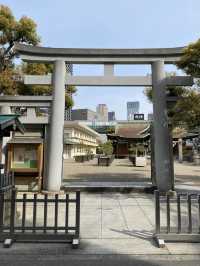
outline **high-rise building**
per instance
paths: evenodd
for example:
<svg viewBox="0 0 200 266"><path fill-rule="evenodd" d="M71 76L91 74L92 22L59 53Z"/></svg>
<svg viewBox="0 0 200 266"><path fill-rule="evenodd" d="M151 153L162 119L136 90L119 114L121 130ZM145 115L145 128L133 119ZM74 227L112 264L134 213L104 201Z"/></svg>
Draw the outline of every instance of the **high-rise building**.
<svg viewBox="0 0 200 266"><path fill-rule="evenodd" d="M116 120L115 113L114 111L110 111L109 113L108 111L108 121L115 121Z"/></svg>
<svg viewBox="0 0 200 266"><path fill-rule="evenodd" d="M98 121L107 122L108 120L108 108L106 104L98 104L97 109L96 107L97 117Z"/></svg>
<svg viewBox="0 0 200 266"><path fill-rule="evenodd" d="M76 120L91 121L91 122L96 120L97 119L97 115L96 112L93 111L88 109L73 109L71 113L71 119L72 121Z"/></svg>
<svg viewBox="0 0 200 266"><path fill-rule="evenodd" d="M127 120L134 120L134 114L135 114L139 113L139 109L140 103L137 101L133 102L127 102Z"/></svg>
<svg viewBox="0 0 200 266"><path fill-rule="evenodd" d="M72 108L65 108L65 120L71 121L70 120L72 119L71 114L72 116ZM73 65L71 64L66 64L66 72L70 74L71 76L73 73ZM70 98L72 98L72 94L70 93L68 94ZM67 90L67 86L66 85L65 90Z"/></svg>

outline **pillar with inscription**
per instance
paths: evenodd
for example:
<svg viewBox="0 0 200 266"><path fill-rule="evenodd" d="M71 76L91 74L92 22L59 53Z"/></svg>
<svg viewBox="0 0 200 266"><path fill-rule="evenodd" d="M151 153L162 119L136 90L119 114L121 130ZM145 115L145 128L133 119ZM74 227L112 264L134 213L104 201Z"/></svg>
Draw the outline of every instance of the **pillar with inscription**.
<svg viewBox="0 0 200 266"><path fill-rule="evenodd" d="M53 98L51 110L50 123L50 131L48 143L48 149L47 176L46 189L49 191L59 191L61 186L62 178L63 153L63 145L64 123L65 99L65 82L66 68L64 60L58 60L54 62L53 85Z"/></svg>
<svg viewBox="0 0 200 266"><path fill-rule="evenodd" d="M155 164L156 176L158 189L163 192L169 191L169 190L173 189L173 180L171 176L172 164L171 166L172 161L170 157L171 156L170 151L170 138L169 131L167 114L166 95L165 80L164 61L160 60L161 61L156 61L152 63L152 74L153 96L153 105L154 127L154 136Z"/></svg>

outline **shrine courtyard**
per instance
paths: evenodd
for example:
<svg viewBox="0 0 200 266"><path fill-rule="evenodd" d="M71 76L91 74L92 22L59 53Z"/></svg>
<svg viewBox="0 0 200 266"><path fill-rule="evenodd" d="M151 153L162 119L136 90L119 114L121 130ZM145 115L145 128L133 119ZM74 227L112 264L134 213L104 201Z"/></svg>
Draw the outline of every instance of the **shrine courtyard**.
<svg viewBox="0 0 200 266"><path fill-rule="evenodd" d="M105 187L106 185L109 187L128 187L140 188L149 187L152 185L151 180L151 169L150 162L148 162L146 167L137 167L133 166L129 159L115 159L111 165L107 167L105 166L97 166L97 159L95 158L94 160L87 162L82 163L78 163L73 160L64 160L63 165L64 171L64 184L72 186L88 187L92 186L97 187ZM185 189L198 190L192 186L200 186L200 177L199 179L200 170L198 166L196 166L192 163L185 162L181 163L181 164L175 161L174 163L175 179L175 184L176 188Z"/></svg>

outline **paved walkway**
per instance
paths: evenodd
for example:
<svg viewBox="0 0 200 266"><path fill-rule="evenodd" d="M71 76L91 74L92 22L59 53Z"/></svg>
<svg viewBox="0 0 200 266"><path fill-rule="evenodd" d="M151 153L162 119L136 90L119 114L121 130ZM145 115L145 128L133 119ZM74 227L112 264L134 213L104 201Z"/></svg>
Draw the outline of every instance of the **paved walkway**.
<svg viewBox="0 0 200 266"><path fill-rule="evenodd" d="M200 244L187 244L167 243L166 248L162 249L158 248L153 238L154 226L155 222L154 221L154 200L153 195L131 193L127 194L113 193L104 193L94 194L82 193L81 210L81 238L82 245L81 249L76 252L83 254L87 253L92 254L171 254L200 254Z"/></svg>

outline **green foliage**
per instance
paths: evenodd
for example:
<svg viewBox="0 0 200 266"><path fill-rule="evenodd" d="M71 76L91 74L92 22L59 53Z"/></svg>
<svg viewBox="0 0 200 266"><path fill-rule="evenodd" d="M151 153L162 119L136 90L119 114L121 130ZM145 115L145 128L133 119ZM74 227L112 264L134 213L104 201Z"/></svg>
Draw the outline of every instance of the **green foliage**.
<svg viewBox="0 0 200 266"><path fill-rule="evenodd" d="M168 111L168 115L169 121L173 128L180 125L186 128L192 129L198 126L200 123L199 115L200 111L200 96L199 91L194 88L188 88L177 86L171 86L166 88L166 96L168 97L177 96L177 102L173 104L169 104L167 105ZM144 92L150 102L153 102L153 91L151 87L147 88ZM198 83L197 86L198 88Z"/></svg>
<svg viewBox="0 0 200 266"><path fill-rule="evenodd" d="M107 143L100 144L98 148L97 147L97 152L98 154L111 155L113 154L113 149L112 142L110 141L105 142Z"/></svg>
<svg viewBox="0 0 200 266"><path fill-rule="evenodd" d="M180 125L180 121L181 122L183 126L190 129L193 129L200 126L200 95L198 91L192 90L188 90L184 95L177 103L173 109L172 112L172 123L175 127L176 126Z"/></svg>
<svg viewBox="0 0 200 266"><path fill-rule="evenodd" d="M184 95L187 91L187 89L183 87L177 86L168 86L166 90L166 96L169 97L175 96L180 97ZM144 93L147 97L150 102L152 103L153 101L153 92L152 87L147 87L144 92Z"/></svg>
<svg viewBox="0 0 200 266"><path fill-rule="evenodd" d="M74 103L73 98L67 93L65 93L65 108L68 109L72 107L73 107Z"/></svg>
<svg viewBox="0 0 200 266"><path fill-rule="evenodd" d="M17 21L9 7L2 5L0 5L0 58L0 71L4 70L9 66L11 66L13 62L12 61L15 56L15 51L11 48L13 48L15 42L24 43L26 43L32 45L36 45L39 43L40 39L38 35L37 34L37 26L36 24L31 18L24 16Z"/></svg>
<svg viewBox="0 0 200 266"><path fill-rule="evenodd" d="M200 76L200 38L197 42L189 44L184 50L184 53L180 60L177 64L178 67L183 70L189 75L199 78Z"/></svg>
<svg viewBox="0 0 200 266"><path fill-rule="evenodd" d="M111 126L107 128L106 133L107 134L111 134L115 133L115 127L113 126L114 127Z"/></svg>
<svg viewBox="0 0 200 266"><path fill-rule="evenodd" d="M0 77L0 94L5 93L5 91L7 95L15 95L17 91L17 84L13 78L14 74L15 76L15 72L12 68L8 68L2 71L1 70Z"/></svg>
<svg viewBox="0 0 200 266"><path fill-rule="evenodd" d="M0 93L8 95L52 95L52 86L30 85L26 85L20 82L20 78L23 74L36 75L46 75L53 72L53 64L35 63L22 63L21 67L16 67L13 62L16 55L13 47L15 42L23 43L31 45L36 45L40 43L40 39L37 33L37 26L35 22L30 18L26 16L22 17L17 21L9 7L0 4ZM76 88L73 86L68 86L66 89L66 108L69 108L73 106L73 100L71 95L76 92Z"/></svg>
<svg viewBox="0 0 200 266"><path fill-rule="evenodd" d="M143 144L139 143L134 143L136 144L131 144L130 148L129 149L129 154L131 155L140 156L140 155L144 156L145 150L145 148Z"/></svg>
<svg viewBox="0 0 200 266"><path fill-rule="evenodd" d="M182 121L184 125L191 129L196 128L194 127L199 127L200 123L200 80L197 80L195 85L197 86L191 89L187 89L184 94L184 97L181 98L176 105L174 109L173 122L176 125L178 122L178 120ZM189 44L184 50L184 52L182 56L177 64L177 66L181 69L187 74L192 76L195 78L200 78L200 39L193 43Z"/></svg>
<svg viewBox="0 0 200 266"><path fill-rule="evenodd" d="M52 64L36 63L23 63L22 66L22 71L24 74L35 75L46 75L53 72L53 66Z"/></svg>
<svg viewBox="0 0 200 266"><path fill-rule="evenodd" d="M53 66L52 64L36 63L23 63L21 67L21 71L23 74L34 75L46 75L53 72ZM51 95L52 91L52 86L38 85L20 85L18 89L18 93L21 95Z"/></svg>

